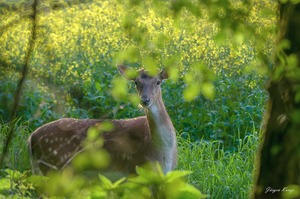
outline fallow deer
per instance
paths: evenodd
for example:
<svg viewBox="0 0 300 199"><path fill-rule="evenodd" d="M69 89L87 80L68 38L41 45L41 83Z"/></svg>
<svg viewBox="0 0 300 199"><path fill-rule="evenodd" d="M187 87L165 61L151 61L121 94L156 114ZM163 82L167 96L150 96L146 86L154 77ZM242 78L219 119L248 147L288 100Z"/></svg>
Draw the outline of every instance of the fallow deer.
<svg viewBox="0 0 300 199"><path fill-rule="evenodd" d="M110 154L110 164L106 171L111 172L118 172L126 175L131 173L135 173L135 168L148 162L158 162L161 166L165 174L176 167L177 158L176 133L170 118L163 102L160 84L169 77L167 73L164 69L157 76L150 76L147 71L143 69L136 71L134 77L130 76L128 72L130 68L124 65L119 65L117 68L122 75L129 80L131 80L135 83L142 107L145 109L146 116L143 116L129 119L113 120L109 120L113 125L113 129L102 134L104 142L103 148ZM28 140L28 145L33 173L45 175L52 170L60 171L69 164L71 159L82 150L82 141L86 138L88 129L102 123L107 120L91 119L81 119L63 118L42 126L32 133Z"/></svg>

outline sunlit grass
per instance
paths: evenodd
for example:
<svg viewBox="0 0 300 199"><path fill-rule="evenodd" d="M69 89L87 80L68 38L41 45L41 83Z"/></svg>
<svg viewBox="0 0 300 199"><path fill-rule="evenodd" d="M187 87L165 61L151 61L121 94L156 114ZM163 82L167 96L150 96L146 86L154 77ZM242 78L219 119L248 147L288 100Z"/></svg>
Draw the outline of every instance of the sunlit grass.
<svg viewBox="0 0 300 199"><path fill-rule="evenodd" d="M225 151L220 142L212 142L201 140L197 142L192 142L187 139L183 139L179 137L179 163L177 168L180 169L193 171L189 178L189 181L204 193L210 195L210 198L248 198L252 187L254 163L258 142L258 134L254 130L252 135L247 136L243 139L237 140L238 142L237 150L233 152Z"/></svg>
<svg viewBox="0 0 300 199"><path fill-rule="evenodd" d="M214 38L219 31L218 25L208 20L207 9L201 18L197 18L184 10L175 22L168 16L163 18L150 7L135 20L128 15L127 7L112 0L82 4L40 13L38 17L38 35L30 66L30 70L18 112L20 117L19 123L14 126L16 132L5 163L6 168L22 171L30 169L26 145L26 141L31 132L41 125L62 117L87 118L105 118L114 119L135 117L144 113L130 102L117 99L127 97L125 92L122 97L112 89L112 85L120 83L115 67L116 63L124 62L137 67L171 67L172 77L162 87L165 105L178 133L179 158L178 169L194 171L189 177L189 181L204 193L209 194L211 198L247 198L251 187L254 158L258 140L258 136L255 129L259 129L265 102L267 97L264 88L264 79L261 74L253 73L257 61L255 43L248 41L237 46L232 44L232 37L224 33L222 43ZM9 108L13 100L13 95L27 48L30 26L29 20L25 20L0 34L0 58L12 66L0 71L0 116L5 122L0 123L0 148L3 144L3 139L9 130ZM270 28L274 23L274 18L258 17L259 7L253 7L251 14L254 18L249 23L262 23ZM10 17L0 16L2 21L11 20L18 13L9 13ZM133 86L123 82L124 90L133 91ZM126 23L134 23L135 30L126 29ZM265 54L270 54L270 47L266 46ZM143 41L138 45L139 40Z"/></svg>

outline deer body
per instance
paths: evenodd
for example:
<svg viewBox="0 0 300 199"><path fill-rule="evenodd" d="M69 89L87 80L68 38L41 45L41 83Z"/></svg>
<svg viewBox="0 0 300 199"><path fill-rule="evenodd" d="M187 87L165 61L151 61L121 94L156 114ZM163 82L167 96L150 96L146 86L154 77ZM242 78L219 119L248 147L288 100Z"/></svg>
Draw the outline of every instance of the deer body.
<svg viewBox="0 0 300 199"><path fill-rule="evenodd" d="M116 120L109 120L113 125L113 129L103 133L103 137L104 143L103 148L110 154L111 160L107 171L112 172L118 172L124 175L135 172L135 168L148 162L159 162L165 174L176 166L177 157L176 138L176 133L170 118L166 110L162 99L160 85L161 81L166 78L166 74L161 72L158 76L154 77L149 76L144 70L139 71L134 77L128 77L126 73L128 67L122 65L117 68L126 78L134 81L143 106L146 112L146 116L128 119ZM34 173L41 173L45 175L48 171L53 170L59 171L68 165L74 156L82 150L82 141L86 138L88 129L93 126L100 125L105 120L89 119L80 119L64 118L44 125L33 132L28 141L28 146Z"/></svg>

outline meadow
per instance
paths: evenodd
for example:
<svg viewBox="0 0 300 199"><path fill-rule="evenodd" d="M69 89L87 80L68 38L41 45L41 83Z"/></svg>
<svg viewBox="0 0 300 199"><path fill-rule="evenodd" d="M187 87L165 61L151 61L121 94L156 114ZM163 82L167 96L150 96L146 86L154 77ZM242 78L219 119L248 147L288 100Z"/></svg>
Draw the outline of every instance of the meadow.
<svg viewBox="0 0 300 199"><path fill-rule="evenodd" d="M217 24L210 22L208 16L204 14L202 18L198 18L184 11L175 21L169 16L155 12L151 7L134 21L127 14L128 7L116 1L102 1L70 6L48 12L48 4L43 5L43 11L39 14L35 47L30 63L30 68L15 121L9 121L13 98L28 45L28 38L30 34L30 21L25 19L1 33L0 42L1 61L8 63L9 67L1 67L0 76L0 134L0 144L2 148L4 138L12 125L16 132L5 161L5 168L1 173L2 179L10 179L11 187L6 180L0 180L4 188L0 189L0 196L32 197L34 188L21 177L15 179L6 168L30 177L30 167L26 143L30 133L43 124L64 117L114 119L134 117L145 114L138 106L133 84L129 83L118 74L115 64L123 62L136 68L152 66L148 69L167 67L172 77L162 85L164 102L177 132L179 160L177 170L188 170L193 172L187 177L188 182L212 198L248 198L252 187L255 156L262 128L262 120L267 99L265 71L252 66L259 64L255 47L255 41L245 41L237 45L231 40L237 39L225 34L221 41L215 39L220 31ZM258 17L259 7L254 9L251 23L264 23L264 28L269 29L274 27L274 16ZM8 13L2 12L0 21L5 25L20 15L12 10ZM265 55L272 57L272 41L265 46ZM128 28L128 24L136 23L136 29ZM15 186L19 183L24 186Z"/></svg>

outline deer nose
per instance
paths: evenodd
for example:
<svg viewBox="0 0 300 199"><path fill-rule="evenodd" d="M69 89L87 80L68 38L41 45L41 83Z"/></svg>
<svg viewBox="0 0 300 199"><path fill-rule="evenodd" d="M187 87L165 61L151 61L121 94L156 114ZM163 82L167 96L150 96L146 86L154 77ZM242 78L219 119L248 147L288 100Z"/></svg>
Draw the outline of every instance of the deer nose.
<svg viewBox="0 0 300 199"><path fill-rule="evenodd" d="M150 98L146 97L141 97L141 101L143 105L148 106L150 102Z"/></svg>

